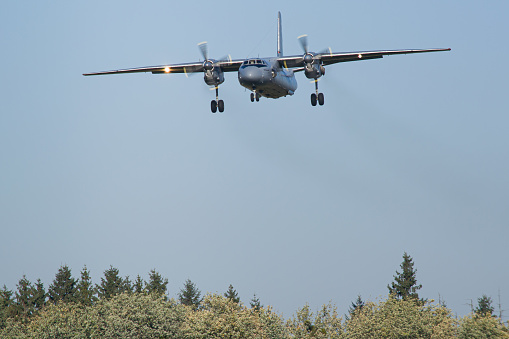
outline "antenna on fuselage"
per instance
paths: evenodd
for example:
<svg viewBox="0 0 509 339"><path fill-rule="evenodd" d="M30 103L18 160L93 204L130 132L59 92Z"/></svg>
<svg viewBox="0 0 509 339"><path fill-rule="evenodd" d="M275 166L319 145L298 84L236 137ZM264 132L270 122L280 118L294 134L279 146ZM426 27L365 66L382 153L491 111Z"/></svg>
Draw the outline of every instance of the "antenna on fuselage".
<svg viewBox="0 0 509 339"><path fill-rule="evenodd" d="M281 12L278 12L278 21L277 42L277 57L282 57L283 55L283 44L282 33L282 29Z"/></svg>

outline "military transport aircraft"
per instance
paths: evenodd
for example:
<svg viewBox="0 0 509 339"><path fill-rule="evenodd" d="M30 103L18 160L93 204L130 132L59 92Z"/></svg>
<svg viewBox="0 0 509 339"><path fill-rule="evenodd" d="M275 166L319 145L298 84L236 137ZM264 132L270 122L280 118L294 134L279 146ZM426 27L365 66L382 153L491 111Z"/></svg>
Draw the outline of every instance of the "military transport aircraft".
<svg viewBox="0 0 509 339"><path fill-rule="evenodd" d="M421 53L427 52L450 51L450 48L444 49L433 49L399 50L334 53L330 50L315 53L308 50L307 36L303 35L298 38L304 53L301 55L283 56L283 50L281 14L278 11L277 30L277 57L240 59L236 60L226 57L219 60L209 59L206 41L198 45L205 61L115 70L82 74L86 76L97 75L148 72L154 74L191 73L204 72L204 80L207 85L215 87L216 99L211 101L211 112L224 112L224 100L219 100L218 87L225 81L224 72L238 72L238 79L240 84L251 91L250 98L252 102L259 101L260 97L273 98L278 98L289 95L293 95L297 88L297 82L295 76L295 72L303 71L306 77L315 81L315 93L311 94L311 106L324 105L324 95L318 91L318 79L325 75L325 66L337 63L381 58L386 55Z"/></svg>

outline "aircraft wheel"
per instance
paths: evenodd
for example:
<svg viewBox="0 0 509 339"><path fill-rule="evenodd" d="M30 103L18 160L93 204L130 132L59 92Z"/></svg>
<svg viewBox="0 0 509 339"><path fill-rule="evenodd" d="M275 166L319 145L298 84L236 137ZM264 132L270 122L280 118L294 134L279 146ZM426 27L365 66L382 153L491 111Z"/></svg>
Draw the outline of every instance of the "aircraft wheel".
<svg viewBox="0 0 509 339"><path fill-rule="evenodd" d="M254 102L255 98L255 97L254 93L251 93L250 96L251 102Z"/></svg>
<svg viewBox="0 0 509 339"><path fill-rule="evenodd" d="M256 101L258 102L260 99L260 94L258 93L256 93Z"/></svg>
<svg viewBox="0 0 509 339"><path fill-rule="evenodd" d="M219 100L217 104L217 106L220 113L221 111L221 114L224 110L224 102L223 100Z"/></svg>
<svg viewBox="0 0 509 339"><path fill-rule="evenodd" d="M211 109L212 113L216 113L217 111L217 102L214 100L212 100L211 103Z"/></svg>
<svg viewBox="0 0 509 339"><path fill-rule="evenodd" d="M319 93L318 96L318 101L319 105L324 105L324 97L323 93Z"/></svg>
<svg viewBox="0 0 509 339"><path fill-rule="evenodd" d="M311 94L311 102L312 106L316 106L317 104L317 97L315 93Z"/></svg>

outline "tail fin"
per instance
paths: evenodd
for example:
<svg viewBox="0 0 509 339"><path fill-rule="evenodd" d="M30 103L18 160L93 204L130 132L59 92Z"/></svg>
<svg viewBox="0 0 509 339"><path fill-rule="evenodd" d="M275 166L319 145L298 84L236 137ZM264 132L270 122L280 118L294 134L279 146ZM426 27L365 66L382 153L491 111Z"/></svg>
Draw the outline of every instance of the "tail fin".
<svg viewBox="0 0 509 339"><path fill-rule="evenodd" d="M282 13L278 12L278 23L277 42L277 55L278 57L282 57L283 55L283 48L282 29L281 14Z"/></svg>

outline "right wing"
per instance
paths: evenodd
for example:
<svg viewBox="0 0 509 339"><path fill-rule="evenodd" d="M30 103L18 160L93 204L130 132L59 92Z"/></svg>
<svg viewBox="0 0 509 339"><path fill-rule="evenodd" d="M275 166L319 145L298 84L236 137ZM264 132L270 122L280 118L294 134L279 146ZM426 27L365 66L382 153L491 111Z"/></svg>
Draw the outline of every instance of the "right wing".
<svg viewBox="0 0 509 339"><path fill-rule="evenodd" d="M193 63L171 64L165 65L134 68L87 73L83 74L84 76L97 75L132 73L150 72L153 74L189 73L204 72L203 62L195 62ZM217 61L211 60L215 67L220 67L225 72L230 72L237 71L244 60L223 60Z"/></svg>

